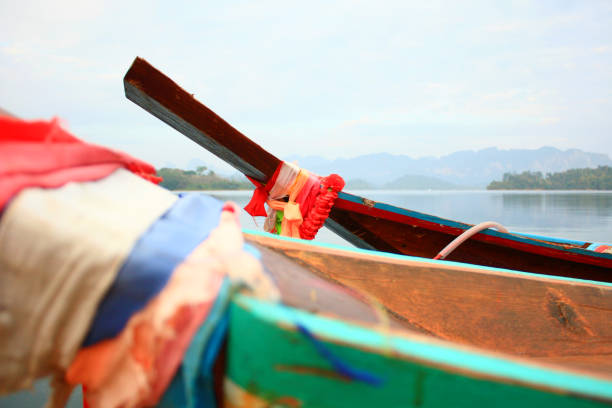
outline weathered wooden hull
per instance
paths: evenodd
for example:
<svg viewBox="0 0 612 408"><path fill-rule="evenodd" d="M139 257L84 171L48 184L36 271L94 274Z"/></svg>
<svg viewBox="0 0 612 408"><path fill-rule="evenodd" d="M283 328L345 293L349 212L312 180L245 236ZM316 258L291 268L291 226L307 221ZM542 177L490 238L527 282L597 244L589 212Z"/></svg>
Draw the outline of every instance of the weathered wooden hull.
<svg viewBox="0 0 612 408"><path fill-rule="evenodd" d="M138 105L221 158L249 177L264 183L270 178L281 161L249 139L144 60L137 57L124 79L126 96ZM336 202L327 225L356 246L397 253L427 257L432 257L454 238L470 227L470 225L447 220L362 199L358 197L343 193ZM470 239L451 254L449 259L464 262L546 274L612 282L612 254L600 254L557 240L542 240L489 231L485 231Z"/></svg>
<svg viewBox="0 0 612 408"><path fill-rule="evenodd" d="M429 260L355 249L349 249L282 238L247 230L245 239L260 250L262 262L275 279L282 296L283 305L263 303L246 296L236 296L231 307L229 338L217 378L218 392L226 407L258 407L273 406L304 407L407 406L553 406L557 407L604 406L612 404L612 326L612 285Z"/></svg>
<svg viewBox="0 0 612 408"><path fill-rule="evenodd" d="M265 233L250 232L245 237L262 252L262 260L277 282L285 304L316 313L322 313L351 321L373 323L381 319L373 305L380 305L392 327L408 330L451 342L567 366L612 376L612 293L612 284L546 276L449 262L439 262L417 258L356 249L352 250L305 243L298 240L277 238Z"/></svg>
<svg viewBox="0 0 612 408"><path fill-rule="evenodd" d="M565 371L519 359L488 353L472 348L466 348L404 332L343 322L337 319L309 314L296 309L264 303L239 295L231 306L229 338L227 349L227 369L224 380L224 406L229 407L370 407L374 406L421 407L468 407L481 406L514 407L518 405L526 407L600 407L612 404L612 381Z"/></svg>

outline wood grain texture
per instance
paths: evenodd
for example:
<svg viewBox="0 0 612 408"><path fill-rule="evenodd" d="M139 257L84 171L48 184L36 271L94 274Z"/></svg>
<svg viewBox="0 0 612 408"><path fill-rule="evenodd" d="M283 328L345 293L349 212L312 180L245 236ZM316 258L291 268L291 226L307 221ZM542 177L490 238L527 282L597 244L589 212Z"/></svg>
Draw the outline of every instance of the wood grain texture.
<svg viewBox="0 0 612 408"><path fill-rule="evenodd" d="M271 406L298 407L467 407L514 407L518 404L525 407L590 407L607 406L612 400L609 388L612 378L601 379L579 375L551 366L536 364L527 359L505 356L469 347L463 347L404 332L378 332L372 327L353 325L289 310L268 304L261 304L240 296L231 306L231 313L225 393L225 403L230 407L266 407ZM380 382L374 385L347 375L329 363L329 354L343 361L344 365L376 377ZM318 348L295 328L296 321L307 327L320 343ZM326 357L319 351L322 343L327 350Z"/></svg>
<svg viewBox="0 0 612 408"><path fill-rule="evenodd" d="M608 286L493 270L476 269L466 266L429 263L319 247L257 235L247 235L247 239L292 259L310 273L330 282L373 295L395 321L403 322L405 328L437 338L491 350L560 364L578 370L586 370L608 376L612 374L612 287Z"/></svg>
<svg viewBox="0 0 612 408"><path fill-rule="evenodd" d="M137 57L124 77L124 84L126 97L153 115L157 117L234 167L239 171L248 176L263 182L267 181L273 174L280 160L243 135L211 110L198 101L174 82L143 59Z"/></svg>
<svg viewBox="0 0 612 408"><path fill-rule="evenodd" d="M261 255L261 261L274 280L281 293L282 302L287 305L311 312L326 315L331 315L349 320L370 323L377 323L378 319L375 309L364 294L345 286L341 285L312 273L308 265L303 266L300 261L280 253L269 247L255 242L251 242L259 251ZM391 317L390 326L416 329L416 327L407 326L401 319Z"/></svg>

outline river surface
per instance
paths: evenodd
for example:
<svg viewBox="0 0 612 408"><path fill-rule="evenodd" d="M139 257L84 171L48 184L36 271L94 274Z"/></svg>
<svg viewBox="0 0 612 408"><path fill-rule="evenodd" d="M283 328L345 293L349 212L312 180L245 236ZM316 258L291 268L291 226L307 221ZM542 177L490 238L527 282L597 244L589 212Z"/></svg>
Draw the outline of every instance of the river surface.
<svg viewBox="0 0 612 408"><path fill-rule="evenodd" d="M548 191L544 192L524 191L392 191L372 190L370 191L353 191L352 193L377 201L454 220L475 224L484 221L496 221L513 231L593 242L612 242L612 191L602 192ZM0 399L0 407L10 407L43 406L49 391L47 382L43 380L38 382L33 391L27 391ZM231 200L243 207L249 201L252 191L209 191L204 194L210 194L224 201ZM315 240L328 243L351 245L330 231L323 229L319 233ZM243 228L262 229L263 217L255 220L243 210L241 214L241 220ZM72 407L81 407L80 391L76 391L67 406Z"/></svg>
<svg viewBox="0 0 612 408"><path fill-rule="evenodd" d="M593 242L612 242L612 191L470 191L398 191L368 190L350 192L377 201L457 221L475 224L485 221L496 221L511 231ZM242 207L248 202L251 192L245 191L214 191L206 193L223 200L233 200ZM341 244L346 242L328 230L319 232L317 241ZM243 227L262 229L263 218L255 220L243 211L241 217Z"/></svg>

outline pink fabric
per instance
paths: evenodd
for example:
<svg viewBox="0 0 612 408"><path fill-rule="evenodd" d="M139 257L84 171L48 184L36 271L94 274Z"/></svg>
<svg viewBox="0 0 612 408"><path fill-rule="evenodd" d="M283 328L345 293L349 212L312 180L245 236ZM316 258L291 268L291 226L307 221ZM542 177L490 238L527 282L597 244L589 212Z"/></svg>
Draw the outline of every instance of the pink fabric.
<svg viewBox="0 0 612 408"><path fill-rule="evenodd" d="M123 167L148 180L158 183L161 179L155 176L155 170L151 165L127 155L99 146L86 143L76 138L61 127L57 119L50 121L24 121L14 118L0 117L0 189L0 210L9 199L24 188L31 187L44 187L48 188L59 187L70 181L91 181L104 178L118 168Z"/></svg>
<svg viewBox="0 0 612 408"><path fill-rule="evenodd" d="M212 306L212 302L208 302L197 307L192 307L184 306L175 313L170 323L175 332L179 333L177 337L166 342L161 349L161 354L165 358L160 358L155 361L155 369L157 373L149 398L144 400L144 405L153 405L157 403L170 383L179 366L192 338L200 326L205 320Z"/></svg>

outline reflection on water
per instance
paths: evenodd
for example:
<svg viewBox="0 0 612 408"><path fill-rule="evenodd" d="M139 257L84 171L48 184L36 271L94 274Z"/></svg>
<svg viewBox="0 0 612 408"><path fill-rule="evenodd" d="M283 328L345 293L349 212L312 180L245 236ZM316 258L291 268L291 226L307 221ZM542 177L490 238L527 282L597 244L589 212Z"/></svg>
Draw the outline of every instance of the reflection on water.
<svg viewBox="0 0 612 408"><path fill-rule="evenodd" d="M612 241L612 193L604 192L576 192L522 193L502 193L501 196L493 196L500 201L507 219L515 225L533 229L537 229L548 235L553 234L575 239L590 241Z"/></svg>
<svg viewBox="0 0 612 408"><path fill-rule="evenodd" d="M382 202L450 219L474 224L484 221L496 221L513 231L586 241L608 242L612 241L612 192L544 191L399 191L372 190L370 191L356 191L352 193ZM222 200L232 200L243 206L248 202L251 192L243 191L222 191L211 193ZM329 231L321 231L317 237L318 241L334 243L346 243ZM250 215L243 212L241 220L246 228L261 228L263 218L257 227Z"/></svg>

